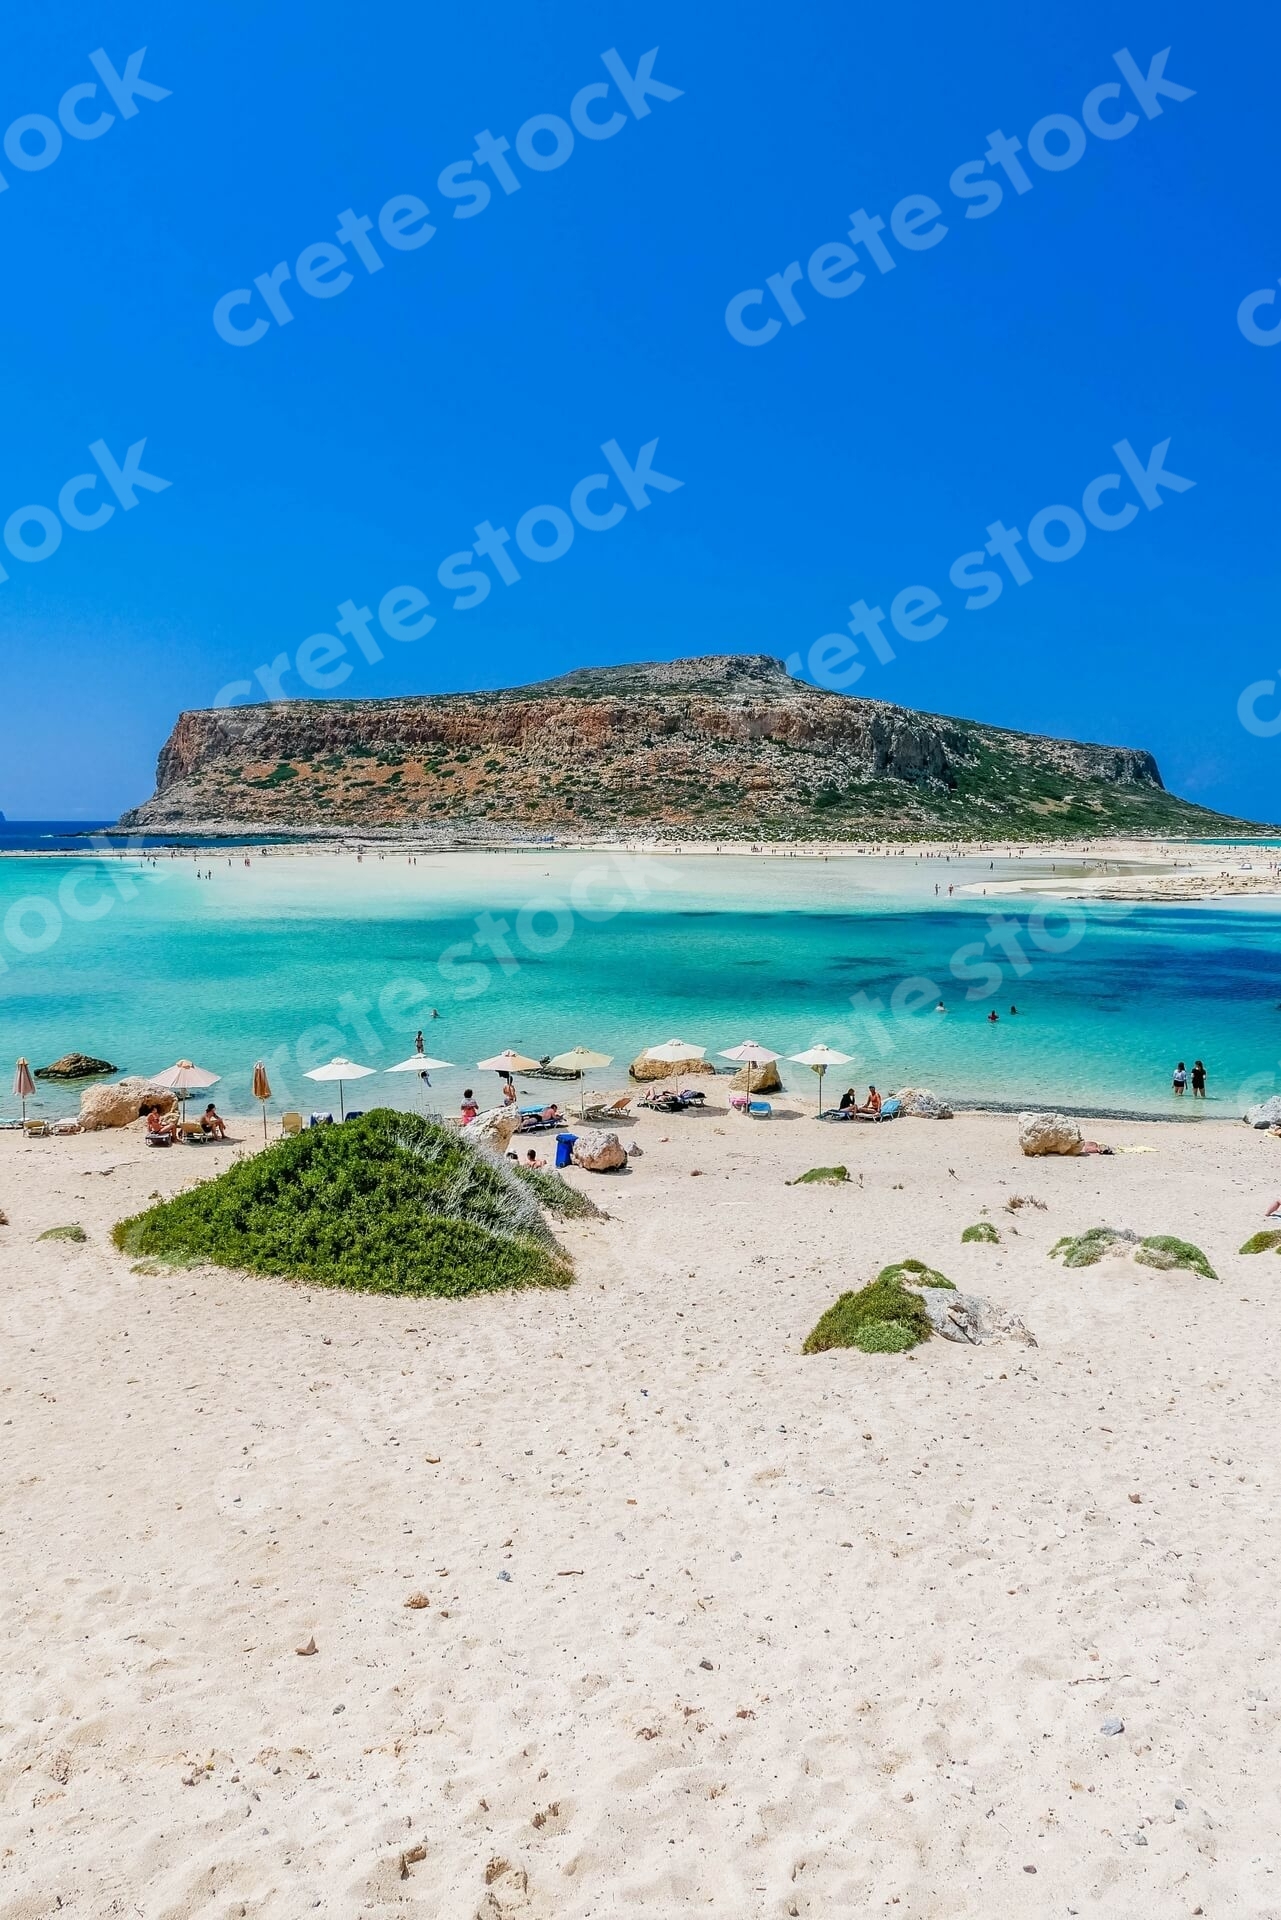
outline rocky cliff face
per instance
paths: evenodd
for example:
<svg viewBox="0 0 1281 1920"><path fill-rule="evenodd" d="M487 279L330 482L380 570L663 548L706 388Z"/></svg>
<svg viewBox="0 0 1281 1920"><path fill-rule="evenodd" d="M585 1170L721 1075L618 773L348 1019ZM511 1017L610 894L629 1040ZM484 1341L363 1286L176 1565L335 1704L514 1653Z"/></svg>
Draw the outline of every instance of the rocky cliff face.
<svg viewBox="0 0 1281 1920"><path fill-rule="evenodd" d="M1204 822L1215 817L1166 796L1155 762L1148 753L1023 735L823 691L795 681L769 656L714 656L671 663L592 669L502 693L365 701L304 701L182 713L160 755L155 796L120 822L131 827L436 827L460 834L477 831L667 834L689 837L859 837L888 832L1015 833L1174 829L1171 808Z"/></svg>

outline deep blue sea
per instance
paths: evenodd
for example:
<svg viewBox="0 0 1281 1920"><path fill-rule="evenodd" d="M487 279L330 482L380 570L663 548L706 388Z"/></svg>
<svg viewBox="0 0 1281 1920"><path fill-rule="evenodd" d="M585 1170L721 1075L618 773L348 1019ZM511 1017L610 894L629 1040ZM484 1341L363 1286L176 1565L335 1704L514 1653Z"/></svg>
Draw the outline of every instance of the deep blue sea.
<svg viewBox="0 0 1281 1920"><path fill-rule="evenodd" d="M510 1045L537 1059L580 1043L615 1057L593 1084L625 1086L627 1062L644 1047L677 1035L716 1054L749 1036L787 1056L822 1040L854 1056L845 1082L925 1085L954 1098L1178 1112L1168 1088L1175 1061L1203 1058L1210 1074L1206 1114L1226 1115L1281 1084L1281 915L1269 901L1187 906L1075 905L1000 889L1015 875L1062 883L1064 863L976 858L631 857L579 852L355 856L238 848L203 854L76 858L48 823L0 829L0 848L31 850L33 857L0 859L0 1070L6 1095L17 1054L38 1065L76 1048L133 1073L154 1072L185 1056L225 1077L217 1096L229 1110L246 1110L253 1062L266 1060L280 1105L328 1106L304 1070L338 1052L381 1072L360 1088L361 1102L453 1107L465 1084L492 1096L495 1084L474 1062ZM449 1062L427 1093L413 1075L380 1077L411 1050L420 1025L430 1052ZM76 1095L42 1086L32 1111L74 1110ZM785 1064L788 1085L812 1095L810 1070Z"/></svg>

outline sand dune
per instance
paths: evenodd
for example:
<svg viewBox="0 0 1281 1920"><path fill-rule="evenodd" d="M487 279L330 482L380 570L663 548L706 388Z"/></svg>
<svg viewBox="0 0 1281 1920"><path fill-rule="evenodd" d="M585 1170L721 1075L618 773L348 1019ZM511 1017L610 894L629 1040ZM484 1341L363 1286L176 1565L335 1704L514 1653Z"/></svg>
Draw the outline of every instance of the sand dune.
<svg viewBox="0 0 1281 1920"><path fill-rule="evenodd" d="M572 1291L442 1303L344 1296L218 1272L135 1274L107 1240L109 1222L224 1161L234 1148L152 1153L132 1133L30 1143L0 1135L3 1491L0 1920L403 1914L542 1920L621 1914L831 1915L894 1908L911 1917L1281 1913L1276 1752L1281 1712L1275 1257L1235 1254L1281 1180L1281 1147L1239 1126L1112 1125L1107 1137L1156 1147L1148 1156L1031 1163L1018 1156L1012 1120L981 1116L839 1131L780 1114L768 1125L710 1116L638 1124L644 1156L614 1181L577 1175L614 1217L566 1230L581 1276ZM801 1339L836 1294L908 1252L1011 1306L1037 1334L1037 1348L928 1345L912 1357L800 1356ZM1186 1235L1210 1254L1219 1282L1116 1262L1066 1274L1047 1255L1055 1238L1101 1221ZM786 1176L837 1157L863 1178L839 1189L784 1186ZM1003 1229L1002 1247L958 1244L982 1205ZM35 1237L71 1220L87 1229L84 1246ZM1036 1194L1046 1210L1003 1211L1010 1193Z"/></svg>

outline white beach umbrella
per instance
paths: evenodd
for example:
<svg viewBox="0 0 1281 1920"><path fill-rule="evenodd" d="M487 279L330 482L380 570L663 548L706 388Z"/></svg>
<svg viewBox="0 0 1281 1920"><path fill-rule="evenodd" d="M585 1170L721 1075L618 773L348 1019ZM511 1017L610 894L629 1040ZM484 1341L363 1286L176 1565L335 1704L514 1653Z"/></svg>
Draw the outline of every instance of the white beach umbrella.
<svg viewBox="0 0 1281 1920"><path fill-rule="evenodd" d="M33 1095L36 1090L26 1057L20 1057L16 1062L13 1085L13 1095L22 1101L22 1118L25 1126L25 1108L27 1099Z"/></svg>
<svg viewBox="0 0 1281 1920"><path fill-rule="evenodd" d="M478 1068L503 1072L526 1071L536 1069L542 1062L523 1055L511 1048L507 1048L497 1055L477 1063Z"/></svg>
<svg viewBox="0 0 1281 1920"><path fill-rule="evenodd" d="M172 1067L150 1077L150 1084L177 1093L184 1122L186 1100L191 1092L205 1090L219 1081L220 1076L197 1067L189 1060L181 1060Z"/></svg>
<svg viewBox="0 0 1281 1920"><path fill-rule="evenodd" d="M706 1047L685 1042L679 1039L673 1039L664 1043L647 1049L642 1057L649 1060L672 1062L697 1059L701 1060L706 1052Z"/></svg>
<svg viewBox="0 0 1281 1920"><path fill-rule="evenodd" d="M340 1117L345 1118L343 1087L346 1079L360 1079L376 1073L376 1069L357 1064L339 1055L329 1062L306 1073L305 1077L318 1082L338 1082L340 1094Z"/></svg>
<svg viewBox="0 0 1281 1920"><path fill-rule="evenodd" d="M747 1087L749 1106L751 1095L751 1068L776 1062L781 1056L777 1053L754 1041L748 1040L731 1049L721 1050L721 1057L746 1063L748 1073L748 1082Z"/></svg>
<svg viewBox="0 0 1281 1920"><path fill-rule="evenodd" d="M824 1073L829 1066L835 1066L849 1063L853 1057L820 1043L803 1052L789 1057L792 1061L810 1066L819 1073L819 1093L818 1116L822 1116L822 1093Z"/></svg>
<svg viewBox="0 0 1281 1920"><path fill-rule="evenodd" d="M588 1070L597 1070L612 1064L612 1056L606 1056L580 1045L551 1058L547 1064L559 1070L571 1070L577 1073L581 1083L580 1089L581 1095L580 1112L585 1118L585 1075Z"/></svg>
<svg viewBox="0 0 1281 1920"><path fill-rule="evenodd" d="M408 1072L423 1073L431 1070L448 1068L453 1064L423 1054L416 1054L384 1070L386 1072Z"/></svg>

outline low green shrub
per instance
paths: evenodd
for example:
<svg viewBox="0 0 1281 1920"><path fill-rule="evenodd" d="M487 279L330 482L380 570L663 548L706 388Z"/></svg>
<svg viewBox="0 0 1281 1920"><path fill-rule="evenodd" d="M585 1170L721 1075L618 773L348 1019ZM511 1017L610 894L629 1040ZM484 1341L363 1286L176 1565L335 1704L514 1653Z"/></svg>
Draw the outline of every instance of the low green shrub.
<svg viewBox="0 0 1281 1920"><path fill-rule="evenodd" d="M848 1170L843 1164L831 1167L818 1167L809 1170L786 1184L836 1184L848 1182L849 1178Z"/></svg>
<svg viewBox="0 0 1281 1920"><path fill-rule="evenodd" d="M962 1243L976 1242L994 1244L1000 1244L1000 1234L992 1223L984 1221L969 1226L963 1230L961 1237Z"/></svg>
<svg viewBox="0 0 1281 1920"><path fill-rule="evenodd" d="M88 1237L83 1227L78 1224L69 1224L48 1229L36 1236L41 1241L56 1240L83 1243Z"/></svg>
<svg viewBox="0 0 1281 1920"><path fill-rule="evenodd" d="M1138 1237L1128 1230L1099 1226L1075 1236L1064 1236L1050 1249L1050 1257L1062 1256L1065 1267L1086 1267L1097 1263L1119 1243L1125 1246L1132 1245Z"/></svg>
<svg viewBox="0 0 1281 1920"><path fill-rule="evenodd" d="M569 1285L573 1272L540 1211L536 1194L514 1169L444 1127L413 1116L378 1108L340 1125L310 1129L230 1166L219 1176L116 1225L112 1237L122 1252L180 1263L201 1262L358 1290L457 1297L500 1288Z"/></svg>
<svg viewBox="0 0 1281 1920"><path fill-rule="evenodd" d="M1248 1238L1239 1250L1243 1254L1253 1254L1273 1250L1281 1251L1281 1230L1275 1229L1261 1230Z"/></svg>
<svg viewBox="0 0 1281 1920"><path fill-rule="evenodd" d="M1144 1238L1135 1253L1136 1262L1166 1271L1181 1269L1195 1272L1208 1279L1218 1278L1204 1253L1192 1243L1167 1235L1153 1235Z"/></svg>
<svg viewBox="0 0 1281 1920"><path fill-rule="evenodd" d="M915 1295L884 1275L861 1289L844 1293L821 1317L803 1345L803 1353L814 1354L837 1348L855 1347L868 1352L901 1352L928 1339L933 1328L922 1302Z"/></svg>
<svg viewBox="0 0 1281 1920"><path fill-rule="evenodd" d="M954 1283L939 1271L914 1258L908 1258L882 1269L877 1279L898 1284L906 1284L956 1290Z"/></svg>

